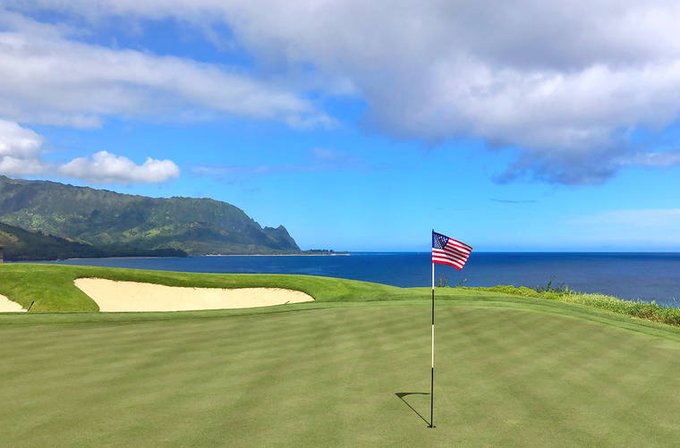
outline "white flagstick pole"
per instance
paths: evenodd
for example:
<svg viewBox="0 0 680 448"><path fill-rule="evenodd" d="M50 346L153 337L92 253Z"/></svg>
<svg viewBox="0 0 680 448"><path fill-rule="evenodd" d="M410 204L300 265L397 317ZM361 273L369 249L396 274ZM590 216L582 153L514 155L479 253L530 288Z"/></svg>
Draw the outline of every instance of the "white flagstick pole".
<svg viewBox="0 0 680 448"><path fill-rule="evenodd" d="M435 327L435 291L434 287L435 275L435 264L436 263L432 262L432 296L431 319L431 390L430 397L431 395L430 418L430 423L429 427L434 428L433 416L434 400L434 371Z"/></svg>

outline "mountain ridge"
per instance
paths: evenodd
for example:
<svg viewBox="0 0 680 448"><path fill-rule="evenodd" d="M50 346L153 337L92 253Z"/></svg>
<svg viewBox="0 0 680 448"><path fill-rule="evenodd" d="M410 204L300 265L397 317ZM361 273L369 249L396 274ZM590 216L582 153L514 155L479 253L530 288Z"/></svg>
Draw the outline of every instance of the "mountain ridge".
<svg viewBox="0 0 680 448"><path fill-rule="evenodd" d="M209 198L191 198L185 197L155 198L71 185L50 181L21 180L0 176L0 222L28 230L98 247L121 245L142 250L176 249L191 255L219 254L260 254L299 253L300 248L283 225L276 227L263 227L239 208L231 204Z"/></svg>

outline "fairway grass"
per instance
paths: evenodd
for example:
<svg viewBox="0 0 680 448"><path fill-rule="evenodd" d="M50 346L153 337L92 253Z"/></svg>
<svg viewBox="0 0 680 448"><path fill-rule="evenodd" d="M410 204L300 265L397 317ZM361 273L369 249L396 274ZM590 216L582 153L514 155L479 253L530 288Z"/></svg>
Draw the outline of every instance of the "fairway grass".
<svg viewBox="0 0 680 448"><path fill-rule="evenodd" d="M309 277L280 276L288 288L294 283L315 297L316 302L257 309L166 313L29 313L0 315L0 447L97 447L162 446L183 447L454 446L458 447L675 446L680 438L680 395L680 329L578 305L485 292L444 289L438 291L435 408L435 429L427 429L429 414L430 313L428 288L408 289ZM117 271L111 275L139 280L152 278L182 285L196 281L196 277L151 272ZM6 281L0 293L10 296L23 288ZM223 276L221 282L247 283L258 277L241 276L239 280ZM78 275L67 269L58 275ZM213 283L221 276L205 276ZM49 303L59 303L56 293Z"/></svg>

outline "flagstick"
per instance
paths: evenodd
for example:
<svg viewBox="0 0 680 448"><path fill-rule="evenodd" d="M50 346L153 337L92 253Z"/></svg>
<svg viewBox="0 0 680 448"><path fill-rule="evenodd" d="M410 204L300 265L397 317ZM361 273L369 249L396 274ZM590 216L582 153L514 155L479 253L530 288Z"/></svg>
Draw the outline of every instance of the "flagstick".
<svg viewBox="0 0 680 448"><path fill-rule="evenodd" d="M446 264L454 267L459 270L462 269L473 248L462 242L435 232L433 228L432 233L432 297L431 324L432 352L431 375L431 392L430 419L429 428L435 428L433 415L434 411L434 366L435 344L435 263Z"/></svg>
<svg viewBox="0 0 680 448"><path fill-rule="evenodd" d="M434 287L435 273L435 265L433 261L432 266L432 295L431 318L431 386L431 392L430 421L429 428L434 428L433 416L434 402L434 354L435 332L435 291Z"/></svg>

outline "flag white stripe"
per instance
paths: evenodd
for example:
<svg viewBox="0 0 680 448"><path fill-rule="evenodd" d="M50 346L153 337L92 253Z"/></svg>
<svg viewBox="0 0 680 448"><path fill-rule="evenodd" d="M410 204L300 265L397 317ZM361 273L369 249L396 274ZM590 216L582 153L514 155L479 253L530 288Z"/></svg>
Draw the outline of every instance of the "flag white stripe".
<svg viewBox="0 0 680 448"><path fill-rule="evenodd" d="M440 257L434 257L433 255L432 261L435 262L441 262L447 264L451 264L457 266L461 268L464 266L464 262L462 262L448 258Z"/></svg>
<svg viewBox="0 0 680 448"><path fill-rule="evenodd" d="M447 258L441 258L433 257L433 263L440 263L454 265L462 268L464 266L465 262L454 260Z"/></svg>
<svg viewBox="0 0 680 448"><path fill-rule="evenodd" d="M452 253L448 251L444 251L437 249L433 249L432 252L434 257L435 254L441 257L446 257L458 260L464 262L469 258L469 255L467 254Z"/></svg>
<svg viewBox="0 0 680 448"><path fill-rule="evenodd" d="M434 250L455 254L462 256L468 256L471 254L470 253L458 250L459 249L448 247L448 246L442 249L435 248L431 249Z"/></svg>
<svg viewBox="0 0 680 448"><path fill-rule="evenodd" d="M471 254L472 247L462 242L438 233L433 232L432 263L446 264L454 267L459 270L462 269Z"/></svg>
<svg viewBox="0 0 680 448"><path fill-rule="evenodd" d="M453 245L459 248L468 252L469 252L473 249L472 248L464 243L458 241L451 238L448 241L447 245Z"/></svg>
<svg viewBox="0 0 680 448"><path fill-rule="evenodd" d="M443 264L447 264L447 265L456 267L460 269L463 269L463 265L459 263L453 263L447 260L442 260L444 261L435 261L435 263Z"/></svg>
<svg viewBox="0 0 680 448"><path fill-rule="evenodd" d="M441 249L442 253L456 257L465 259L469 258L470 254L449 249L450 248L446 248L442 250ZM438 249L432 249L435 250L440 250Z"/></svg>
<svg viewBox="0 0 680 448"><path fill-rule="evenodd" d="M462 262L460 263L465 263L469 257L460 257L452 256L448 254L444 254L433 252L432 257L446 258L447 259Z"/></svg>
<svg viewBox="0 0 680 448"><path fill-rule="evenodd" d="M445 247L445 248L449 248L455 250L467 253L471 253L471 250L466 247L458 245L449 241Z"/></svg>

